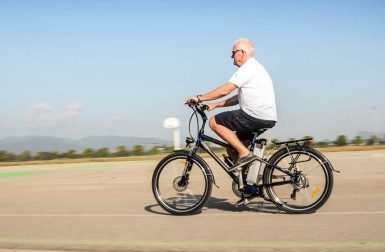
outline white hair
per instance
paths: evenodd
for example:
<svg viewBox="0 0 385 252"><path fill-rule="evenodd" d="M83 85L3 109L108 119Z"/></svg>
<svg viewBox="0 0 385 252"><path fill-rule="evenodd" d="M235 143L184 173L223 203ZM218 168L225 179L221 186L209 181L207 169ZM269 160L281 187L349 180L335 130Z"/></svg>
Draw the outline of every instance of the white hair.
<svg viewBox="0 0 385 252"><path fill-rule="evenodd" d="M239 49L243 50L250 56L254 56L254 46L252 42L249 39L245 38L239 38L241 39L237 39L234 43L234 45L238 45Z"/></svg>

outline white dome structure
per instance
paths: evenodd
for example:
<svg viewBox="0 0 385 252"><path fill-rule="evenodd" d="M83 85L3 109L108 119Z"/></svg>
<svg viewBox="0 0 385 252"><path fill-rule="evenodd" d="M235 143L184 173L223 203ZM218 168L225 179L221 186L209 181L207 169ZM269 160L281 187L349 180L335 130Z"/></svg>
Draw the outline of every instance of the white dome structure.
<svg viewBox="0 0 385 252"><path fill-rule="evenodd" d="M174 145L174 150L180 149L180 123L179 119L172 117L171 117L164 120L163 125L164 128L168 128L173 129Z"/></svg>

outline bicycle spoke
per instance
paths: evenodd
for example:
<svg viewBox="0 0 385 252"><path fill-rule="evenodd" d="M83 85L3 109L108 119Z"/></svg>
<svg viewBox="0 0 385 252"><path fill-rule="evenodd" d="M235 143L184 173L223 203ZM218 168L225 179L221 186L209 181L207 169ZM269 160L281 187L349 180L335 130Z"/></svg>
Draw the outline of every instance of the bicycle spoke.
<svg viewBox="0 0 385 252"><path fill-rule="evenodd" d="M323 162L321 163L320 163L316 166L305 173L304 174L306 175L318 167L319 167L325 164L326 163L328 162Z"/></svg>
<svg viewBox="0 0 385 252"><path fill-rule="evenodd" d="M330 194L331 190L331 185L328 181L332 175L330 170L327 167L329 161L321 159L325 159L315 151L308 148L305 152L303 148L292 147L290 153L283 151L277 157L273 163L275 165L282 168L287 167L287 163L295 160L296 163L292 163L293 167L296 167L298 174L297 180L289 185L291 186L273 186L266 188L270 198L275 199L279 199L282 201L277 201L277 206L282 209L289 212L309 212L320 207L326 200ZM282 172L272 167L266 183L279 182L287 179L291 179L290 176L285 177Z"/></svg>
<svg viewBox="0 0 385 252"><path fill-rule="evenodd" d="M169 212L177 214L187 214L195 211L202 207L210 195L211 191L211 183L204 170L194 159L191 164L191 172L187 181L181 181L186 164L187 155L183 153L181 154L175 153L177 154L171 154L169 158L164 158L157 167L153 177L153 190L156 198L162 207Z"/></svg>

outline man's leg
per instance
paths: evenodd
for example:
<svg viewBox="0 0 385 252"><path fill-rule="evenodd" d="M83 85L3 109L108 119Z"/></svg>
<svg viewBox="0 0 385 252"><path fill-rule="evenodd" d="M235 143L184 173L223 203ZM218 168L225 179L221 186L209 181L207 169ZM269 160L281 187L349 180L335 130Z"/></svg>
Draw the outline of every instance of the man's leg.
<svg viewBox="0 0 385 252"><path fill-rule="evenodd" d="M214 117L211 117L210 120L209 124L211 129L223 139L236 149L240 158L242 157L246 157L250 152L242 143L237 136L233 131L221 125L217 124Z"/></svg>
<svg viewBox="0 0 385 252"><path fill-rule="evenodd" d="M228 155L232 160L234 163L238 160L239 157L237 152L235 150L231 149L226 149L226 151Z"/></svg>

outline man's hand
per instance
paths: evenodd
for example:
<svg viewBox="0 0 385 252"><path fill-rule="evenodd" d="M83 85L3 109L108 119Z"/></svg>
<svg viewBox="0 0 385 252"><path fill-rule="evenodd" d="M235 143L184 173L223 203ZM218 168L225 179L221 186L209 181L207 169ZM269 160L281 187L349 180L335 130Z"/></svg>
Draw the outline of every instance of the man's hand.
<svg viewBox="0 0 385 252"><path fill-rule="evenodd" d="M216 108L217 108L217 103L207 103L204 105L208 106L208 111L212 111L213 110Z"/></svg>
<svg viewBox="0 0 385 252"><path fill-rule="evenodd" d="M194 96L192 97L188 97L186 101L185 100L185 104L194 105L198 104L200 101L198 98L199 97Z"/></svg>

